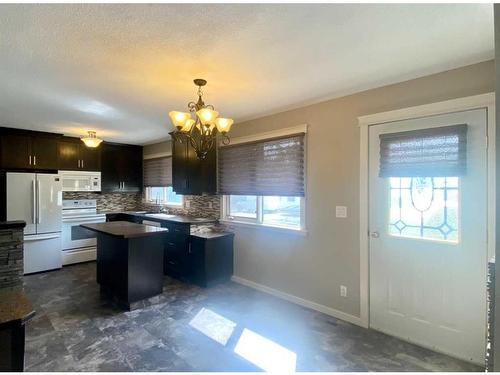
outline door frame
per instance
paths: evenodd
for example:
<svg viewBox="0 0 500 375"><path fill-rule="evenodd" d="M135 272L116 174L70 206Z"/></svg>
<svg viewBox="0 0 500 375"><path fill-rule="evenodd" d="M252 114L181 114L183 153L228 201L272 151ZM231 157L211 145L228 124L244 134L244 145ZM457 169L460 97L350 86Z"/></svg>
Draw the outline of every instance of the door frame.
<svg viewBox="0 0 500 375"><path fill-rule="evenodd" d="M370 252L369 243L369 148L369 127L376 125L405 120L457 112L483 108L487 110L487 137L485 141L487 145L487 248L489 260L495 253L495 118L495 92L477 95L417 106L357 117L360 130L360 183L359 188L360 200L360 318L362 326L369 328L370 324L370 308L369 303L370 281L369 274L370 270L369 257Z"/></svg>

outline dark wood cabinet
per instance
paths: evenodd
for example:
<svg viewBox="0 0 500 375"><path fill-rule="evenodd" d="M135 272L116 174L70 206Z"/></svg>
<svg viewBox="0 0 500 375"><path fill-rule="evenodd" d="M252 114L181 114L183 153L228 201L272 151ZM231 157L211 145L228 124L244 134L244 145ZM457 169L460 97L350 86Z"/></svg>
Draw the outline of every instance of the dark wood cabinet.
<svg viewBox="0 0 500 375"><path fill-rule="evenodd" d="M191 245L190 249L192 274L190 278L193 283L203 287L207 287L222 282L228 282L233 274L233 249L234 233L225 232L223 233L210 233L191 236Z"/></svg>
<svg viewBox="0 0 500 375"><path fill-rule="evenodd" d="M61 140L58 145L59 169L64 170L79 170L79 144L72 140Z"/></svg>
<svg viewBox="0 0 500 375"><path fill-rule="evenodd" d="M194 148L186 141L181 142L172 140L172 168L173 190L179 194L199 195L204 194L215 194L217 189L216 178L216 165L217 149L211 150L204 159L198 159Z"/></svg>
<svg viewBox="0 0 500 375"><path fill-rule="evenodd" d="M101 186L102 192L141 192L143 183L142 179L143 161L143 157L142 146L124 145L118 144L106 143L102 145Z"/></svg>
<svg viewBox="0 0 500 375"><path fill-rule="evenodd" d="M36 132L7 128L0 129L0 142L1 168L11 170L57 170L59 166L58 161L58 141L62 135L48 133Z"/></svg>
<svg viewBox="0 0 500 375"><path fill-rule="evenodd" d="M45 169L49 170L58 169L58 147L57 140L51 137L46 137L38 136L32 138L32 152L34 160L34 167L37 169Z"/></svg>
<svg viewBox="0 0 500 375"><path fill-rule="evenodd" d="M94 148L89 148L78 138L65 137L58 142L58 147L59 169L64 170L101 171L101 146Z"/></svg>
<svg viewBox="0 0 500 375"><path fill-rule="evenodd" d="M32 169L31 143L31 137L25 135L9 134L3 134L1 137L1 164L3 169Z"/></svg>

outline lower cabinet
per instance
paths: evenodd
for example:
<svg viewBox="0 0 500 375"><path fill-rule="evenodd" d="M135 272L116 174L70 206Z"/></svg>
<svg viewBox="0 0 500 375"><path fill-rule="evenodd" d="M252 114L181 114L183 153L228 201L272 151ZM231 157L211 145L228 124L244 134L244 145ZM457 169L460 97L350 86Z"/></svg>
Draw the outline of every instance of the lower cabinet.
<svg viewBox="0 0 500 375"><path fill-rule="evenodd" d="M203 287L207 287L222 282L230 281L233 271L233 249L234 233L221 232L190 234L190 224L183 224L161 221L161 227L168 228L169 232L165 237L164 244L164 274L190 282ZM142 223L143 218L124 213L106 214L107 221L128 221Z"/></svg>
<svg viewBox="0 0 500 375"><path fill-rule="evenodd" d="M203 287L207 287L222 282L230 281L233 271L233 247L234 233L210 233L210 234L191 235L191 249L192 273L190 278L193 283Z"/></svg>

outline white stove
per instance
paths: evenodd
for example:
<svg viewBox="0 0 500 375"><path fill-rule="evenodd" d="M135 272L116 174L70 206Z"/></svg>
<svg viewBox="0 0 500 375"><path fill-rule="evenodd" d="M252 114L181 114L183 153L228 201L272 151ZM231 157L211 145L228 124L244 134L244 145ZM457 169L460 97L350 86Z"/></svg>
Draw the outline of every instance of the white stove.
<svg viewBox="0 0 500 375"><path fill-rule="evenodd" d="M103 214L98 214L96 200L88 199L80 200L63 200L62 215L62 235L63 265L91 261L96 259L96 233L80 227L81 224L106 222L106 216Z"/></svg>

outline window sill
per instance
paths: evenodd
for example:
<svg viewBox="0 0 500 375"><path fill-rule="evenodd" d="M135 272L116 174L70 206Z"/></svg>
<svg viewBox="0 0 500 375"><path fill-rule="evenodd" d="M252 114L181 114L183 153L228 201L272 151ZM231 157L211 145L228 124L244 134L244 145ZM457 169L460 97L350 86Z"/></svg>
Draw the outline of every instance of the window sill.
<svg viewBox="0 0 500 375"><path fill-rule="evenodd" d="M224 219L220 219L219 222L228 225L233 225L239 227L244 227L248 228L259 229L277 232L290 234L302 236L307 236L308 234L307 229L296 229L284 227L265 225L246 222L231 220Z"/></svg>

